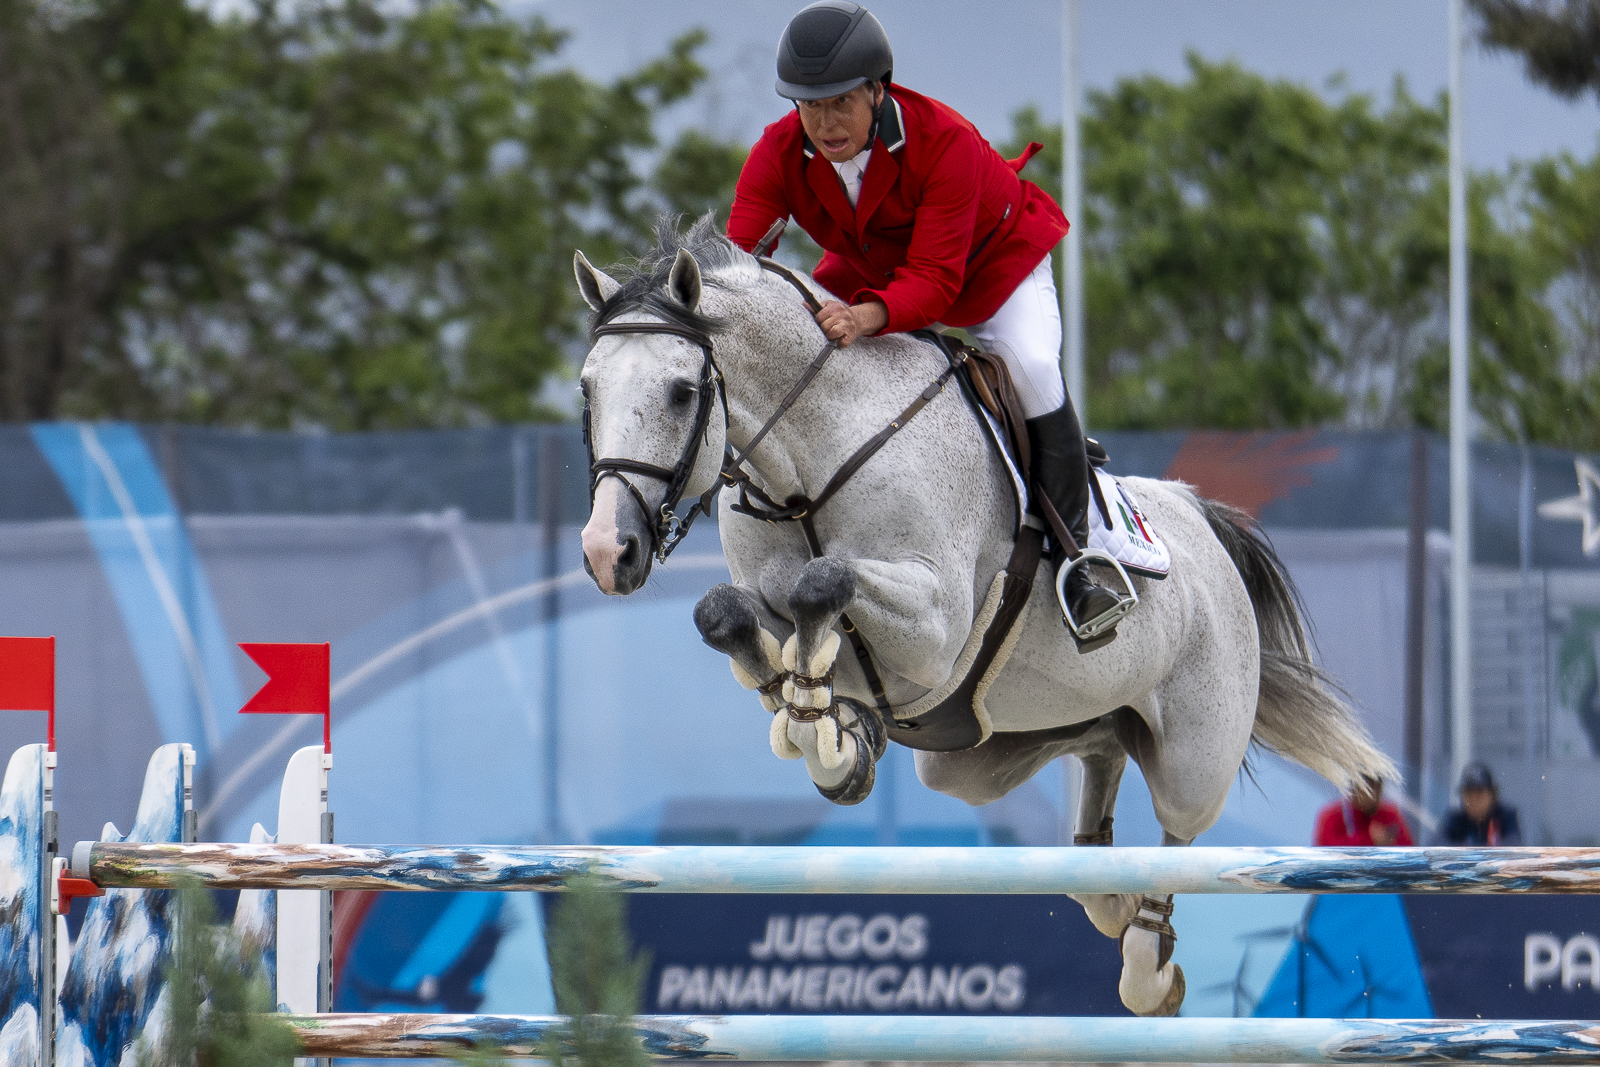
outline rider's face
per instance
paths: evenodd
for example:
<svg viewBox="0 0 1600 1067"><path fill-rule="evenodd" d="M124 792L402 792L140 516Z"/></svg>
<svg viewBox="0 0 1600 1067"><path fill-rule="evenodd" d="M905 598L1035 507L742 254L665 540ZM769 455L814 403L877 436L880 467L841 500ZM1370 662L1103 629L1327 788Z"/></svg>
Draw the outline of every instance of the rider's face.
<svg viewBox="0 0 1600 1067"><path fill-rule="evenodd" d="M812 142L828 161L836 163L847 162L866 148L876 106L881 100L882 87L864 85L840 96L814 101L802 100L797 102L803 128Z"/></svg>

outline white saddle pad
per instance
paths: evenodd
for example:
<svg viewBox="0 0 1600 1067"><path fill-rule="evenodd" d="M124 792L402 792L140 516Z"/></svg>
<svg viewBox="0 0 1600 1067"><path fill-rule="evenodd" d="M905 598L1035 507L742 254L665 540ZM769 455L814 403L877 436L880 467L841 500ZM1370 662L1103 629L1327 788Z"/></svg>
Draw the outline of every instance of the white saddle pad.
<svg viewBox="0 0 1600 1067"><path fill-rule="evenodd" d="M1099 483L1099 493L1093 495L1090 510L1089 547L1109 554L1131 572L1155 579L1164 579L1170 571L1171 564L1169 551L1128 491L1116 478L1102 470L1091 468ZM984 422L1008 470L1017 502L1019 516L1026 515L1028 507L1027 491L1003 433L987 411L981 411ZM1100 507L1102 499L1110 513L1109 525Z"/></svg>
<svg viewBox="0 0 1600 1067"><path fill-rule="evenodd" d="M1170 553L1127 489L1113 476L1100 469L1092 472L1100 486L1090 509L1089 547L1103 551L1117 559L1127 570L1150 578L1161 579L1166 577L1171 567ZM1109 525L1101 509L1102 499L1110 513Z"/></svg>

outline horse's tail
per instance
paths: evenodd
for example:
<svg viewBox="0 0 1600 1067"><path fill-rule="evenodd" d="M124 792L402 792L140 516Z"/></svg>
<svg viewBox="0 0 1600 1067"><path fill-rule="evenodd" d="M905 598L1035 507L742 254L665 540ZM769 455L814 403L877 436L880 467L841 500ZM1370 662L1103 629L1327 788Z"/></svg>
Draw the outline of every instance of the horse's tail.
<svg viewBox="0 0 1600 1067"><path fill-rule="evenodd" d="M1252 740L1311 769L1343 789L1351 781L1370 776L1398 781L1397 767L1377 746L1347 701L1341 687L1313 662L1299 594L1279 557L1252 517L1236 508L1195 495L1195 499L1216 537L1230 556L1247 589L1256 617L1260 642L1260 686Z"/></svg>

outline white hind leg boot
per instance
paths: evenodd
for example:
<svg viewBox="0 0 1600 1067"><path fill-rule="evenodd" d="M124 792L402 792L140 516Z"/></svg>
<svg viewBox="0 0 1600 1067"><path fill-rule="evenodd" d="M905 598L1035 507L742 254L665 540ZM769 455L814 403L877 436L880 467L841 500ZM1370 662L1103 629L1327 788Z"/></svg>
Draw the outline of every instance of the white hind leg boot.
<svg viewBox="0 0 1600 1067"><path fill-rule="evenodd" d="M1121 945L1123 968L1119 986L1119 994L1124 1005L1139 1016L1170 1016L1176 1014L1183 1001L1186 989L1182 969L1170 960L1177 940L1169 920L1173 911L1172 896L1161 898L1145 896L1140 898L1139 909L1122 934Z"/></svg>

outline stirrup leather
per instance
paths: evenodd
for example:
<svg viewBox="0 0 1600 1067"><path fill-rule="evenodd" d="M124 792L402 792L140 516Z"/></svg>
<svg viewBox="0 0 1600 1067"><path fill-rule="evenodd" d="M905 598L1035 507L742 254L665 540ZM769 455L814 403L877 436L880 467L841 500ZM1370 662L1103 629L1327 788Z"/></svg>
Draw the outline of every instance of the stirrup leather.
<svg viewBox="0 0 1600 1067"><path fill-rule="evenodd" d="M1085 548L1074 558L1063 564L1057 572L1055 586L1058 603L1067 624L1079 641L1087 642L1104 635L1115 629L1120 622L1139 602L1139 598L1123 565L1113 556L1101 550ZM1113 568L1124 590L1117 604L1093 619L1080 621L1074 618L1066 596L1067 579L1075 568L1088 567L1092 562Z"/></svg>

